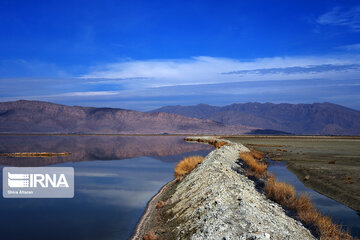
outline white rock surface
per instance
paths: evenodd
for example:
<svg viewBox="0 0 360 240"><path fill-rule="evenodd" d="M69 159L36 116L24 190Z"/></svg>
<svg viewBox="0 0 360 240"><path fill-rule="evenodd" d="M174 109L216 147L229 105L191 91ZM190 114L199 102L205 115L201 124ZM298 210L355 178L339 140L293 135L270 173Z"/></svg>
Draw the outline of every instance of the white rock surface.
<svg viewBox="0 0 360 240"><path fill-rule="evenodd" d="M286 215L282 207L275 203L267 199L265 195L256 190L254 182L248 179L244 174L244 170L240 162L237 163L239 153L243 151L249 151L245 146L227 140L231 145L224 146L211 152L200 165L182 180L170 200L175 205L171 210L175 215L173 219L178 219L180 223L176 229L177 233L178 239L185 239L186 233L192 232L191 239L215 239L219 240L242 239L272 239L276 240L297 239L315 239L311 233L299 222ZM208 137L207 140L212 139Z"/></svg>

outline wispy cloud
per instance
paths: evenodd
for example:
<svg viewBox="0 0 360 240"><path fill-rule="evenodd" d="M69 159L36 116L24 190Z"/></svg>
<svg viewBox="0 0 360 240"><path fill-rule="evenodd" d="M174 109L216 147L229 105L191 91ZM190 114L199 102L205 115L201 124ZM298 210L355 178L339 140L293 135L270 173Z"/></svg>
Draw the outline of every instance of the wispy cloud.
<svg viewBox="0 0 360 240"><path fill-rule="evenodd" d="M62 78L70 76L66 71L54 63L35 61L29 61L22 59L8 59L6 60L0 60L0 76L3 77L35 77L33 76L40 77L62 77Z"/></svg>
<svg viewBox="0 0 360 240"><path fill-rule="evenodd" d="M245 74L249 73L260 74L273 74L282 73L287 74L308 73L315 73L340 71L353 70L359 70L360 66L360 64L353 64L339 65L327 64L323 64L321 65L311 65L303 67L298 66L294 67L278 68L269 68L250 70L242 70L223 73L221 73L225 75L232 74Z"/></svg>
<svg viewBox="0 0 360 240"><path fill-rule="evenodd" d="M137 88L141 88L189 85L212 84L245 81L282 80L319 78L335 78L341 76L359 74L360 61L358 56L309 57L285 57L263 58L246 61L241 61L236 59L202 56L188 59L178 59L135 61L130 61L108 64L98 67L93 71L82 76L83 79L91 79L91 84L117 83L125 85L128 89Z"/></svg>
<svg viewBox="0 0 360 240"><path fill-rule="evenodd" d="M83 92L71 92L58 94L50 95L47 96L57 96L59 97L64 96L75 97L92 96L99 96L114 95L119 93L119 91L91 91L87 92L85 91Z"/></svg>
<svg viewBox="0 0 360 240"><path fill-rule="evenodd" d="M355 31L360 31L360 6L356 6L349 9L345 9L338 7L333 8L332 10L322 15L317 19L317 23L321 24L321 25L342 26L347 27L352 30Z"/></svg>
<svg viewBox="0 0 360 240"><path fill-rule="evenodd" d="M231 58L197 57L186 59L170 59L160 60L156 59L144 60L123 61L94 67L92 71L77 78L55 79L39 79L35 78L25 79L0 79L0 101L8 101L20 99L39 100L68 104L73 104L89 106L101 106L116 107L140 110L148 110L171 104L183 104L187 105L200 103L219 104L223 105L235 102L260 101L283 102L308 102L321 101L329 96L350 95L359 90L360 68L360 54L344 55L259 58L245 61ZM360 108L360 104L349 99L342 99L337 103L353 107Z"/></svg>
<svg viewBox="0 0 360 240"><path fill-rule="evenodd" d="M349 51L360 51L360 43L355 44L346 45L338 47L337 48L337 49Z"/></svg>

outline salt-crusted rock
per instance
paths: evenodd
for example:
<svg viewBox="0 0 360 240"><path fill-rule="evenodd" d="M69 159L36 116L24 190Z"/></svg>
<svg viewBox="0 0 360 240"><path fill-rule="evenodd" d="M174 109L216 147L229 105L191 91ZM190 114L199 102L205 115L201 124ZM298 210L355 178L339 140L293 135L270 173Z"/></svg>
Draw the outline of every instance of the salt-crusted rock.
<svg viewBox="0 0 360 240"><path fill-rule="evenodd" d="M297 239L316 239L301 223L286 215L282 207L266 198L264 194L259 192L255 187L254 182L248 179L244 174L244 168L238 160L239 153L243 151L249 151L244 145L227 141L230 144L222 147L211 152L200 165L182 180L178 185L175 192L170 199L174 206L170 210L175 216L168 221L176 221L178 224L176 231L177 239L185 239L190 233L190 238L195 240L206 239L226 240L235 239L270 239L274 240ZM211 140L208 136L205 140Z"/></svg>

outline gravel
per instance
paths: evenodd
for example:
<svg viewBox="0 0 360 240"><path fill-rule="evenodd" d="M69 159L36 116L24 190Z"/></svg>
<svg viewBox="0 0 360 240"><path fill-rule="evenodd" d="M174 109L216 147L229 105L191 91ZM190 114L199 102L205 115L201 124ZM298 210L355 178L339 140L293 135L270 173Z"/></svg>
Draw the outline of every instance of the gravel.
<svg viewBox="0 0 360 240"><path fill-rule="evenodd" d="M175 192L170 199L170 202L174 204L170 210L174 216L169 221L176 221L178 224L175 230L177 239L201 239L221 239L225 240L236 239L277 239L281 240L290 239L316 239L300 222L288 216L285 212L283 208L276 203L266 198L264 194L257 190L253 181L247 178L242 164L238 159L239 153L250 150L241 144L232 142L228 140L223 140L231 144L222 147L211 152L202 163L178 184ZM211 137L200 137L205 140L216 139ZM196 137L190 137L196 141Z"/></svg>

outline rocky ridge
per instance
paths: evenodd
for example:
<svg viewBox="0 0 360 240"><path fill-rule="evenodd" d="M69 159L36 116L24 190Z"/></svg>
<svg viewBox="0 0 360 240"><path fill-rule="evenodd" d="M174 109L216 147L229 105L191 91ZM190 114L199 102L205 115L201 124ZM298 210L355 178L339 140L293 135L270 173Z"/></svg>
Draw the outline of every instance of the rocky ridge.
<svg viewBox="0 0 360 240"><path fill-rule="evenodd" d="M244 145L225 140L230 144L210 152L200 165L172 188L171 193L166 201L167 205L166 211L169 217L165 223L167 229L162 231L170 231L174 239L253 239L272 239L276 240L291 239L316 239L299 221L288 216L280 205L267 199L265 195L256 189L254 182L246 177L243 163L238 160L239 152L250 151ZM150 218L142 227L145 231L155 228L150 224L155 218ZM205 142L216 138L208 137L200 138ZM189 138L197 142L199 138Z"/></svg>

